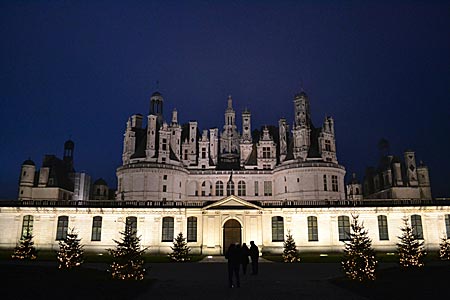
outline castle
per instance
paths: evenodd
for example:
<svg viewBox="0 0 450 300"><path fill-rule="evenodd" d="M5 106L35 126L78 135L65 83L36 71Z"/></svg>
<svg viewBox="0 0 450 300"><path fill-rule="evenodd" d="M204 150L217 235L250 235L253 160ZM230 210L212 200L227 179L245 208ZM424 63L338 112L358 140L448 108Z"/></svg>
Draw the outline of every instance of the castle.
<svg viewBox="0 0 450 300"><path fill-rule="evenodd" d="M354 176L348 184L344 184L345 168L338 163L334 122L333 118L326 116L321 127L315 127L312 122L309 99L305 92L296 93L293 100L293 125L281 118L276 126L267 126L252 131L251 112L246 109L241 113L242 129L238 129L232 97L228 96L223 129L215 128L200 130L196 120L181 125L178 120L178 112L174 109L169 123L163 117L164 99L161 93L155 91L150 98L150 111L146 118L140 114L133 115L127 120L123 143L122 164L117 170L118 187L114 197L106 197L105 182L97 182L104 188L94 187L97 197L79 198L81 183L76 184L73 167L73 142L66 144L63 159L46 159L38 172L33 161L27 160L22 164L18 201L0 205L0 248L13 247L25 230L32 228L37 246L46 249L54 249L67 233L68 228L76 228L88 251L102 251L111 246L125 226L131 226L142 238L142 244L153 253L168 253L176 233L183 233L194 253L221 254L230 243L255 241L263 252L281 252L286 232L290 230L300 250L318 252L340 251L350 231L351 215L358 215L368 229L376 251L392 251L395 247L404 218L408 218L418 236L423 239L429 249L437 248L441 237L450 235L450 204L432 199L428 169L423 163L417 166L414 151L406 151L402 160L392 155L385 156L377 169L368 168L362 185Z"/></svg>

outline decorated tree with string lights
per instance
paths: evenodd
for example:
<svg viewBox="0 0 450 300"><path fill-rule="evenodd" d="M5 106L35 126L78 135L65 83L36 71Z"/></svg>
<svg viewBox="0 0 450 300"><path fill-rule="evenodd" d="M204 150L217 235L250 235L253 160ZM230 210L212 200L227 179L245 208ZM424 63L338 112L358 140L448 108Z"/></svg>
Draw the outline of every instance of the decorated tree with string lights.
<svg viewBox="0 0 450 300"><path fill-rule="evenodd" d="M112 262L109 267L108 272L110 272L113 279L124 280L143 280L146 272L144 265L144 260L143 256L147 248L141 249L140 243L140 239L133 230L131 226L126 226L124 232L119 232L122 236L121 241L113 240L116 244L116 249L106 249L112 257Z"/></svg>
<svg viewBox="0 0 450 300"><path fill-rule="evenodd" d="M372 247L372 241L368 236L368 231L364 228L363 223L360 224L358 220L358 216L352 216L351 231L349 234L350 240L343 242L345 243L343 259L341 263L346 276L350 279L360 282L373 280L377 279L375 274L378 262L375 257L375 253Z"/></svg>
<svg viewBox="0 0 450 300"><path fill-rule="evenodd" d="M445 237L441 239L439 255L441 260L445 260L450 261L450 238L445 238Z"/></svg>
<svg viewBox="0 0 450 300"><path fill-rule="evenodd" d="M426 254L424 247L424 240L420 241L416 236L413 231L413 229L409 223L408 218L403 218L404 226L400 228L403 234L399 237L400 241L397 245L397 254L399 258L399 263L402 268L415 268L422 267L424 264L423 260Z"/></svg>
<svg viewBox="0 0 450 300"><path fill-rule="evenodd" d="M75 268L80 266L84 261L84 257L83 259L84 254L83 245L81 245L81 239L78 238L78 234L75 231L73 227L69 233L68 231L66 238L59 242L59 251L57 252L58 268L60 269L67 270Z"/></svg>
<svg viewBox="0 0 450 300"><path fill-rule="evenodd" d="M11 257L14 259L25 260L35 260L37 257L37 253L33 240L33 236L30 231L31 230L27 230L25 234L22 237L19 242L19 245L15 248L13 253Z"/></svg>
<svg viewBox="0 0 450 300"><path fill-rule="evenodd" d="M299 262L300 260L299 254L296 248L296 244L290 231L289 229L288 232L286 236L286 239L283 244L284 248L282 256L284 262L288 262L290 263L295 262Z"/></svg>
<svg viewBox="0 0 450 300"><path fill-rule="evenodd" d="M177 262L181 262L188 261L190 260L189 256L188 256L191 249L188 246L186 240L183 236L182 232L180 232L174 240L172 249L172 253L169 254L169 257L173 260Z"/></svg>

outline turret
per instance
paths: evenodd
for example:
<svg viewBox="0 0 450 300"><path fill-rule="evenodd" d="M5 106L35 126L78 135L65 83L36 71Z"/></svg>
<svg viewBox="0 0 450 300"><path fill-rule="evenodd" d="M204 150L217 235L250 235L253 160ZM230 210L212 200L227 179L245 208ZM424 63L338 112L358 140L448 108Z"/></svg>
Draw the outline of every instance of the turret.
<svg viewBox="0 0 450 300"><path fill-rule="evenodd" d="M414 187L418 186L417 174L415 158L415 154L412 150L408 150L404 152L404 157L406 169L406 175L407 181L409 186Z"/></svg>
<svg viewBox="0 0 450 300"><path fill-rule="evenodd" d="M287 153L287 131L288 133L287 127L287 123L285 118L281 118L278 123L279 131L279 138L280 158L280 162L282 162L285 160Z"/></svg>
<svg viewBox="0 0 450 300"><path fill-rule="evenodd" d="M73 165L74 144L75 143L71 140L67 140L64 144L64 154L63 159L67 166L69 172L74 172Z"/></svg>
<svg viewBox="0 0 450 300"><path fill-rule="evenodd" d="M310 137L310 133L311 129L310 126L311 122L309 105L309 101L306 93L302 92L294 96L294 104L295 116L294 127L292 131L293 135L294 145L294 158L301 160L306 160L309 148L311 144Z"/></svg>
<svg viewBox="0 0 450 300"><path fill-rule="evenodd" d="M32 199L32 189L34 185L35 172L36 170L35 164L32 160L28 159L28 160L24 161L22 165L21 170L19 186L19 191L18 200L27 200Z"/></svg>
<svg viewBox="0 0 450 300"><path fill-rule="evenodd" d="M251 132L251 113L246 108L242 114L242 134L240 142L240 163L242 167L248 158L252 151L253 146Z"/></svg>

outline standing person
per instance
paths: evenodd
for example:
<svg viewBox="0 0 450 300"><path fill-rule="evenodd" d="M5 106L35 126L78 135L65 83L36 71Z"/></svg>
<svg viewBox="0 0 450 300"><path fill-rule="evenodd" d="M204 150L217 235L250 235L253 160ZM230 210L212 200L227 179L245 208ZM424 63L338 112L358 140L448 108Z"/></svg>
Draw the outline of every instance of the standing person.
<svg viewBox="0 0 450 300"><path fill-rule="evenodd" d="M249 250L251 259L252 267L252 275L257 275L258 273L258 267L259 251L258 247L255 245L254 241L250 241L250 245L251 245Z"/></svg>
<svg viewBox="0 0 450 300"><path fill-rule="evenodd" d="M249 259L250 251L246 243L243 243L241 250L241 262L242 266L243 274L246 275L247 267L247 266L249 263Z"/></svg>
<svg viewBox="0 0 450 300"><path fill-rule="evenodd" d="M230 244L230 245L225 255L225 257L228 261L228 276L229 286L230 288L234 287L233 282L233 274L235 275L236 279L236 286L240 288L239 268L240 270L240 246L239 248L234 244Z"/></svg>

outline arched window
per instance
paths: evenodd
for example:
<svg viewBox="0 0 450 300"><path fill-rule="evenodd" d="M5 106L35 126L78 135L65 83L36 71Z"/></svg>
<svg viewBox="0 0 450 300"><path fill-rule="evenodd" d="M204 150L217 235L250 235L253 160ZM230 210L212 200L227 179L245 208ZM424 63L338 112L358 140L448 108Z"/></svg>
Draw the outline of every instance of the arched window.
<svg viewBox="0 0 450 300"><path fill-rule="evenodd" d="M33 217L32 215L26 215L23 217L22 232L22 237L24 237L29 234L30 235L32 235L34 218Z"/></svg>
<svg viewBox="0 0 450 300"><path fill-rule="evenodd" d="M378 220L379 236L380 240L389 240L388 229L387 217L384 215L380 215L378 216Z"/></svg>
<svg viewBox="0 0 450 300"><path fill-rule="evenodd" d="M238 182L238 196L246 196L246 183L242 180Z"/></svg>
<svg viewBox="0 0 450 300"><path fill-rule="evenodd" d="M350 236L350 226L349 217L347 216L339 216L338 219L339 240L340 241L345 241L349 240Z"/></svg>
<svg viewBox="0 0 450 300"><path fill-rule="evenodd" d="M279 216L274 216L276 217L272 217L272 242L277 242L284 241L284 222L283 217Z"/></svg>
<svg viewBox="0 0 450 300"><path fill-rule="evenodd" d="M131 230L132 235L135 236L136 236L137 232L137 217L131 216L126 218L126 224L125 231Z"/></svg>
<svg viewBox="0 0 450 300"><path fill-rule="evenodd" d="M227 196L229 196L234 195L234 191L235 187L234 186L234 182L231 180L230 179L227 183Z"/></svg>
<svg viewBox="0 0 450 300"><path fill-rule="evenodd" d="M101 241L101 235L102 221L102 217L100 216L95 216L94 218L93 216L92 230L91 237L91 241Z"/></svg>
<svg viewBox="0 0 450 300"><path fill-rule="evenodd" d="M216 188L215 195L218 196L223 196L224 194L224 185L222 181L217 181L215 185L215 190Z"/></svg>
<svg viewBox="0 0 450 300"><path fill-rule="evenodd" d="M308 241L318 241L318 230L317 217L313 216L309 216L307 219L308 227Z"/></svg>
<svg viewBox="0 0 450 300"><path fill-rule="evenodd" d="M174 238L174 218L172 217L165 217L163 218L162 227L162 242L172 242Z"/></svg>
<svg viewBox="0 0 450 300"><path fill-rule="evenodd" d="M187 242L196 242L197 240L197 218L195 217L188 217L187 222Z"/></svg>
<svg viewBox="0 0 450 300"><path fill-rule="evenodd" d="M417 239L423 239L423 231L421 217L420 215L412 215L411 218L411 224L413 233Z"/></svg>
<svg viewBox="0 0 450 300"><path fill-rule="evenodd" d="M201 196L206 196L206 189L205 191L206 187L206 183L207 182L203 181L201 186L202 186L201 192Z"/></svg>
<svg viewBox="0 0 450 300"><path fill-rule="evenodd" d="M68 225L68 216L59 216L58 219L57 227L57 231L56 240L62 240L66 239L67 235Z"/></svg>

